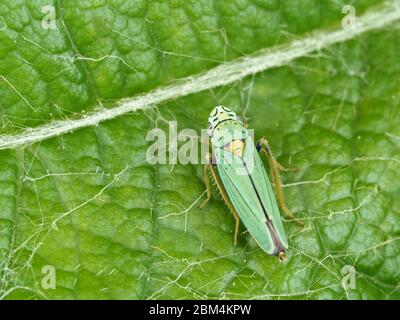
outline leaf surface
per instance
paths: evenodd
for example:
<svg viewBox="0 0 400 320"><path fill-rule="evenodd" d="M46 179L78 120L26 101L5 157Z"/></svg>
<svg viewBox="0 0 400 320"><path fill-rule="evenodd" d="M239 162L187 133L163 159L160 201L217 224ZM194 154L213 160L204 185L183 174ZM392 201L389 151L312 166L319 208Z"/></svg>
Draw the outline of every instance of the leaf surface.
<svg viewBox="0 0 400 320"><path fill-rule="evenodd" d="M400 65L398 61L400 30L398 22L387 27L367 32L349 41L333 45L276 68L242 79L231 84L184 97L30 145L0 151L0 297L7 299L194 299L400 299L400 156ZM102 106L111 109L122 99L175 83L181 77L193 76L229 61L303 38L313 31L340 27L344 1L290 0L168 1L20 1L0 2L0 20L6 28L0 27L0 133L9 137L25 128L39 127L57 120L79 119ZM147 131L157 127L168 130L167 121L177 121L179 131L189 127L197 132L206 127L209 113L216 104L225 104L246 117L257 138L267 137L279 162L287 167L297 167L300 172L283 174L287 205L306 224L303 229L285 218L284 224L289 240L288 261L283 264L262 252L242 227L238 247L233 246L234 219L217 196L201 211L198 207L206 194L201 165L150 165L146 160L146 151L152 142L146 141ZM56 10L56 30L43 30L41 8L50 3ZM351 1L360 16L365 11L379 10L382 1ZM45 266L53 266L56 273L56 289L46 287ZM355 270L356 288L342 288L348 270Z"/></svg>

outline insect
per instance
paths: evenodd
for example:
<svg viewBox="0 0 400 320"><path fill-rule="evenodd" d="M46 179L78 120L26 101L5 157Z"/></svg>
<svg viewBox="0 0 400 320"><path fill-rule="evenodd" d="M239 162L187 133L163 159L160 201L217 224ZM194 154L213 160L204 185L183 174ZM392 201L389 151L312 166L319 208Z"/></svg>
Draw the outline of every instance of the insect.
<svg viewBox="0 0 400 320"><path fill-rule="evenodd" d="M234 242L236 246L240 219L251 235L262 249L267 253L278 257L281 262L286 258L285 252L288 248L288 242L277 204L289 218L296 219L285 204L281 180L279 176L279 171L292 171L296 169L286 169L277 162L273 156L267 140L263 138L255 145L246 127L235 112L223 106L217 106L211 112L208 120L209 124L208 133L212 153L207 153L207 163L204 169L205 182L207 189L207 197L200 206L202 209L212 196L209 175L209 171L223 199L232 213L236 222L235 227ZM269 180L259 154L267 155L271 172L273 186ZM294 220L299 224L303 225L300 221Z"/></svg>

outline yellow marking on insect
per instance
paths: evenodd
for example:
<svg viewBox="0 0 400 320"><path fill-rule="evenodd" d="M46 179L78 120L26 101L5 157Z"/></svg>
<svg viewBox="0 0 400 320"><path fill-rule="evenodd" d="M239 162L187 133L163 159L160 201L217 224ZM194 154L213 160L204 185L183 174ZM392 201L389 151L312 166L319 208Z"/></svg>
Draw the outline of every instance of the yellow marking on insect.
<svg viewBox="0 0 400 320"><path fill-rule="evenodd" d="M230 142L230 143L226 145L224 149L229 152L230 152L239 157L242 157L243 155L245 144L243 140L234 140Z"/></svg>

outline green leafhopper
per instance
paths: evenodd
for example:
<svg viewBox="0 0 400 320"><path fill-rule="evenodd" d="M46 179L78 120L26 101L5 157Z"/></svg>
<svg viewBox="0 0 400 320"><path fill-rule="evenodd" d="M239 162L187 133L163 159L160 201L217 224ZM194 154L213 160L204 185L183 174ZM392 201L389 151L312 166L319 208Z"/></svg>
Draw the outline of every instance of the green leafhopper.
<svg viewBox="0 0 400 320"><path fill-rule="evenodd" d="M255 145L246 127L233 111L223 106L217 106L211 112L208 120L209 124L208 134L212 151L207 157L207 163L205 167L205 181L207 189L207 197L200 207L204 206L211 197L211 190L209 178L209 171L224 200L232 213L236 221L234 243L236 245L240 219L251 235L262 249L267 253L278 257L281 261L285 259L285 252L288 248L288 242L282 222L278 205L289 218L294 218L293 214L286 208L279 172L287 170L276 161L265 138L261 139L259 143ZM260 157L261 152L268 157L273 186L270 182Z"/></svg>

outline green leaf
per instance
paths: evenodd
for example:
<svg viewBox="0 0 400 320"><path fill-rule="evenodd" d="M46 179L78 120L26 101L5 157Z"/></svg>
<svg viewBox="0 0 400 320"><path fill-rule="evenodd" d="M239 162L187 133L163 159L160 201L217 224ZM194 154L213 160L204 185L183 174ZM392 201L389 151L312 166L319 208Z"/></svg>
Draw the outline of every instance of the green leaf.
<svg viewBox="0 0 400 320"><path fill-rule="evenodd" d="M398 13L397 1L260 0L192 1L99 0L35 1L4 1L0 7L0 297L4 299L238 299L400 299L400 187L398 182L400 169L400 65L398 61L400 25L397 21L383 28L380 21ZM285 166L297 167L300 172L283 174L287 206L306 224L303 229L286 218L284 223L289 239L288 261L282 263L262 252L241 226L238 246L233 246L234 219L217 195L202 211L198 207L205 194L201 165L150 165L146 160L146 151L152 142L146 141L147 131L157 127L168 131L168 121L177 121L178 129L192 128L197 132L206 127L208 114L216 104L223 104L246 116L257 137L267 137L278 160ZM234 81L212 84L205 91L198 88L199 73L221 67L220 79L228 78L228 62L255 61L255 57L270 57L267 50L275 54L280 62L259 69L266 71L244 77L236 74ZM341 30L342 6L352 3L359 17L366 13L383 12L358 34L353 32L335 41L331 41L336 31ZM295 40L313 39L322 32L325 38L314 41L315 50L306 50L286 61L284 56ZM192 85L168 98L151 101L156 89L179 88L181 77L193 77ZM55 7L56 29L44 29L42 8L49 5ZM136 112L122 112L118 118L113 112L124 103L134 105L135 98L144 100ZM343 288L350 270L355 272L355 287ZM55 288L49 288L49 265L55 272ZM88 121L99 114L104 116L99 124ZM76 122L78 130L68 132ZM38 135L44 130L51 135ZM394 10L382 10L392 5Z"/></svg>

